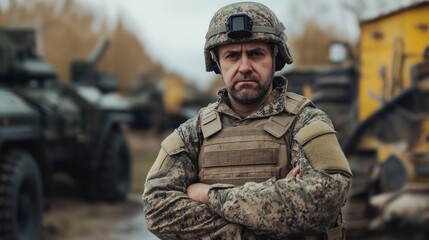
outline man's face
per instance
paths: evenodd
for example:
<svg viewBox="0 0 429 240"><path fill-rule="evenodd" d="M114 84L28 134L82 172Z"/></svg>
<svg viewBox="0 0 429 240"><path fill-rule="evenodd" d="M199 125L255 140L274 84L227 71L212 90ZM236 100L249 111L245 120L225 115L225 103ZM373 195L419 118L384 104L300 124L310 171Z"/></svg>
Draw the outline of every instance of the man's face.
<svg viewBox="0 0 429 240"><path fill-rule="evenodd" d="M217 48L217 54L219 61L221 73L227 89L230 95L231 99L241 104L248 105L254 104L260 101L271 92L273 73L273 65L272 48L270 44L263 42L247 42L243 43L235 43L222 45Z"/></svg>

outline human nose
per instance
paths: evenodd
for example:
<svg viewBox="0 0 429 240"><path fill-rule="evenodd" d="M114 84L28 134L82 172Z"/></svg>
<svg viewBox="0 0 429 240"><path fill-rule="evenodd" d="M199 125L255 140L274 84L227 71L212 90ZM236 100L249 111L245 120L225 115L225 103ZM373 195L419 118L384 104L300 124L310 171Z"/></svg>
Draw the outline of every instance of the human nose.
<svg viewBox="0 0 429 240"><path fill-rule="evenodd" d="M250 60L244 53L239 63L240 64L239 67L239 71L240 73L245 74L252 71L252 67L250 61Z"/></svg>

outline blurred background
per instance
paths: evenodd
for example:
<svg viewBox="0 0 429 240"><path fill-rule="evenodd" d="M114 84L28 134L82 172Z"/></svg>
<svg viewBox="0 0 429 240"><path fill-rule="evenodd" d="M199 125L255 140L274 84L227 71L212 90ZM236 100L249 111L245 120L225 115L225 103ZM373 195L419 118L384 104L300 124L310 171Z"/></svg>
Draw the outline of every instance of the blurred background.
<svg viewBox="0 0 429 240"><path fill-rule="evenodd" d="M52 192L49 196L43 215L42 239L154 239L144 228L140 198L147 172L157 156L160 142L176 127L197 113L199 109L216 99L216 92L224 85L219 75L205 72L203 51L205 36L210 19L216 10L232 1L222 0L205 2L196 0L181 1L59 0L0 0L0 26L3 32L26 29L34 33L15 34L2 49L29 49L53 69L52 74L38 73L39 67L28 68L35 71L33 78L40 82L51 78L82 93L96 90L100 96L113 94L125 104L131 120L117 122L124 135L130 155L129 174L129 190L120 201L90 201L80 198L79 170L67 175L69 164L52 165ZM285 26L294 63L277 74L288 77L290 90L307 96L330 115L338 132L338 137L355 173L356 183L350 200L354 211L348 219L357 239L371 238L362 236L370 231L383 232L392 223L419 229L415 239L424 239L426 232L420 230L429 224L427 215L416 217L415 211L427 210L427 204L413 211L396 208L385 210L386 202L395 202L393 198L385 195L381 209L369 204L377 195L405 190L409 182L426 183L427 175L429 128L426 114L428 110L427 99L425 47L429 46L427 1L397 0L314 0L288 1L260 0L276 13ZM27 81L30 75L13 75L13 71L1 71L5 88L15 90L18 81L23 81L34 89L35 83ZM43 101L27 94L21 89L18 95L44 111ZM43 113L42 120L41 127L49 127L48 114ZM426 198L407 197L409 203L425 202ZM0 152L7 148L7 141L0 137ZM401 133L385 136L393 128L401 129ZM76 109L92 109L92 105L85 107L76 102ZM427 191L425 183L411 188ZM20 52L13 61L25 59ZM52 91L54 95L62 96L64 91ZM82 138L70 132L69 138ZM51 142L58 142L63 137L53 138ZM5 63L12 60L3 57ZM0 41L5 41L2 34Z"/></svg>

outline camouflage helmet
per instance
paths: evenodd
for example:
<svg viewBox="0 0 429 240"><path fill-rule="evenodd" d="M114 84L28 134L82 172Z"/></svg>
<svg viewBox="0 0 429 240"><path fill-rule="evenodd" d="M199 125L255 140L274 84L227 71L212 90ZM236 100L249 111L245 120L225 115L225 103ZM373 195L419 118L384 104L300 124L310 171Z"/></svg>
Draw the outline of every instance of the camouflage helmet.
<svg viewBox="0 0 429 240"><path fill-rule="evenodd" d="M206 38L204 50L206 70L207 72L214 71L219 74L218 64L215 56L213 50L217 46L230 43L253 41L264 41L272 43L278 48L274 51L275 56L275 71L281 70L287 62L288 65L293 62L290 52L286 44L287 38L284 32L285 28L283 24L278 19L272 10L260 3L252 2L240 2L224 6L215 13L210 22Z"/></svg>

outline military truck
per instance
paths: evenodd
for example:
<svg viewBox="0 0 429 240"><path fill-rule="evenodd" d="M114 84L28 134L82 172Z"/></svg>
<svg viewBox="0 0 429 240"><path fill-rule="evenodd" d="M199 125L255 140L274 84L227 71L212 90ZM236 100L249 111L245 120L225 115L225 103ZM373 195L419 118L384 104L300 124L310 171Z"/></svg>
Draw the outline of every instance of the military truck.
<svg viewBox="0 0 429 240"><path fill-rule="evenodd" d="M35 31L31 29L12 29L0 28L0 239L40 239L42 219L44 207L52 192L52 178L55 173L64 172L76 179L84 194L91 199L115 202L125 198L130 186L130 155L123 131L124 125L133 121L128 104L115 94L104 94L95 86L71 83L66 84L58 80L57 72L36 53Z"/></svg>
<svg viewBox="0 0 429 240"><path fill-rule="evenodd" d="M337 130L341 144L353 171L353 183L345 209L344 216L346 223L347 239L429 239L429 233L429 164L429 18L429 2L425 1L370 19L364 20L360 22L361 34L358 58L353 61L344 61L332 62L328 67L285 73L292 85L313 100L317 106L330 115Z"/></svg>

